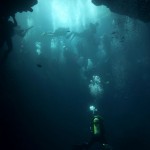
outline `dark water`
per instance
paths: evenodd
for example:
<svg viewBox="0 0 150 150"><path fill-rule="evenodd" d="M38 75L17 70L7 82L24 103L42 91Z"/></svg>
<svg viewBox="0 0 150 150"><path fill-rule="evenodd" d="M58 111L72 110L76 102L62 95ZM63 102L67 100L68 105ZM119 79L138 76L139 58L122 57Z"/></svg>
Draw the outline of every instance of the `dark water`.
<svg viewBox="0 0 150 150"><path fill-rule="evenodd" d="M23 41L23 47L21 50L21 39L14 36L14 50L10 54L6 62L0 66L0 115L1 121L0 123L1 149L28 150L69 150L73 144L82 143L90 138L89 128L90 126L91 113L89 109L90 104L94 103L94 97L90 94L89 85L93 75L100 75L103 92L101 96L97 96L98 108L104 119L105 130L108 141L114 150L146 150L150 149L149 143L150 137L150 55L150 26L139 21L133 20L126 17L118 16L113 14L112 16L102 20L103 22L98 21L99 25L95 25L96 31L87 23L87 28L78 31L70 30L75 37L73 39L67 38L63 35L62 37L55 37L55 53L51 50L49 38L40 38L41 30L35 27L25 41ZM36 41L41 43L41 53L39 56L36 52L37 48L35 45ZM88 69L88 59L92 60L92 67ZM44 17L40 25L44 27L43 22L47 20ZM113 20L118 21L115 25L110 24ZM59 56L63 53L63 59Z"/></svg>

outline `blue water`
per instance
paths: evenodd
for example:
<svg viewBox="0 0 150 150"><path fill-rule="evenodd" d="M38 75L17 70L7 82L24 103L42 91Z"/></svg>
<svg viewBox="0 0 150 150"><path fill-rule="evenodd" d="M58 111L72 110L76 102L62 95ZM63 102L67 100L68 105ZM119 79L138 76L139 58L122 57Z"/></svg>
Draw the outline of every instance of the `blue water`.
<svg viewBox="0 0 150 150"><path fill-rule="evenodd" d="M134 20L126 16L121 16L110 12L109 9L103 6L97 7L92 4L89 0L79 0L73 1L62 0L61 2L58 0L40 0L38 5L34 6L34 13L27 13L17 14L17 22L23 29L34 26L23 39L17 36L13 36L14 49L10 54L6 62L1 67L0 75L1 105L1 137L4 149L10 148L16 150L49 150L67 150L71 149L72 145L87 141L90 137L90 122L92 111L91 113L88 107L94 103L104 119L107 140L114 150L147 150L150 148L149 144L150 134L150 111L149 109L150 89L150 25L137 20Z"/></svg>

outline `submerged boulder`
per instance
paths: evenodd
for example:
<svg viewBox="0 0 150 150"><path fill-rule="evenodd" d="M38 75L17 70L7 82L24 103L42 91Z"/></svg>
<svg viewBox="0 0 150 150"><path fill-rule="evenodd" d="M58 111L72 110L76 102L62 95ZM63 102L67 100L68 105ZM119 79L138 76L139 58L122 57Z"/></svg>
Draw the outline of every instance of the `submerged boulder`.
<svg viewBox="0 0 150 150"><path fill-rule="evenodd" d="M104 5L109 8L112 12L119 14L128 16L135 19L138 19L144 22L150 22L150 0L92 0L93 4L95 4L97 6Z"/></svg>

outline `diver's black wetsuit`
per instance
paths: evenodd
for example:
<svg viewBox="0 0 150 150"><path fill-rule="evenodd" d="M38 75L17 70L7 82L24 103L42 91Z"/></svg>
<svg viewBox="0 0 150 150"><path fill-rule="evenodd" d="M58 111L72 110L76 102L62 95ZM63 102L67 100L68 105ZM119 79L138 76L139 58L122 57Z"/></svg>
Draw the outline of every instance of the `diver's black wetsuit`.
<svg viewBox="0 0 150 150"><path fill-rule="evenodd" d="M79 145L76 145L72 148L75 150L89 150L93 144L94 145L96 143L98 143L100 148L103 150L104 149L109 149L105 147L107 146L105 145L108 145L105 137L105 133L104 128L103 121L102 117L98 116L100 117L96 117L97 118L98 118L96 122L95 122L95 116L94 116L91 123L91 130L92 136L89 142ZM96 129L97 128L99 129Z"/></svg>
<svg viewBox="0 0 150 150"><path fill-rule="evenodd" d="M103 118L99 116L97 117L98 119L96 123L94 122L95 118L95 115L92 120L91 127L92 136L90 140L86 145L86 149L89 149L93 144L98 143L102 149L103 145L103 144L107 144L107 142L105 136L105 132L103 122ZM95 130L96 130L94 126L98 127L99 128L99 132L97 134Z"/></svg>

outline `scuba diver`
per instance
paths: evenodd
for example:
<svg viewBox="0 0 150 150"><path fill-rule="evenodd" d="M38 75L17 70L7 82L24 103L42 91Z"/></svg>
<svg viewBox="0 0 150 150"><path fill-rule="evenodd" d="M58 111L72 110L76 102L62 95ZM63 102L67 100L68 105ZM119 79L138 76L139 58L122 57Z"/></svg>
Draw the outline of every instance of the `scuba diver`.
<svg viewBox="0 0 150 150"><path fill-rule="evenodd" d="M57 29L53 32L44 32L40 35L44 36L57 37L63 36L67 36L68 35L66 34L70 32L69 28L65 28L61 27Z"/></svg>
<svg viewBox="0 0 150 150"><path fill-rule="evenodd" d="M111 150L111 148L107 143L105 136L105 132L103 122L103 118L99 115L98 115L94 113L98 111L97 110L93 105L92 107L91 105L90 110L94 112L93 113L91 124L91 128L90 126L92 136L91 137L90 141L82 144L80 145L75 145L73 146L73 150L88 150L96 143L100 144L99 145L100 150Z"/></svg>
<svg viewBox="0 0 150 150"><path fill-rule="evenodd" d="M33 28L33 26L30 27L26 29L22 29L20 28L22 27L18 26L14 29L14 33L19 36L23 38L25 36L29 30Z"/></svg>
<svg viewBox="0 0 150 150"><path fill-rule="evenodd" d="M1 34L0 37L1 35L0 40L1 38L0 43L0 49L4 44L6 42L8 48L8 52L9 52L11 51L13 47L12 42L12 37L14 34L14 29L17 25L17 22L14 15L12 17L13 21L11 21L6 18L1 18L0 31Z"/></svg>
<svg viewBox="0 0 150 150"><path fill-rule="evenodd" d="M91 41L91 39L95 38L93 37L96 33L97 32L97 28L99 24L98 22L94 23L90 23L88 27L89 28L87 28L81 32L74 32L73 34L73 38L76 37L85 38L90 41Z"/></svg>
<svg viewBox="0 0 150 150"><path fill-rule="evenodd" d="M30 27L26 29L21 29L20 25L19 27L15 18L15 15L10 16L12 17L12 21L11 19L10 21L8 17L1 17L0 20L0 50L4 45L6 42L7 50L5 50L4 55L2 61L2 62L6 60L9 54L12 50L13 48L12 37L15 35L17 35L21 37L24 37L31 28L33 28L33 26Z"/></svg>

